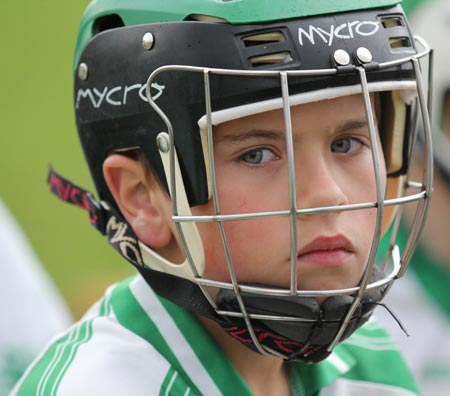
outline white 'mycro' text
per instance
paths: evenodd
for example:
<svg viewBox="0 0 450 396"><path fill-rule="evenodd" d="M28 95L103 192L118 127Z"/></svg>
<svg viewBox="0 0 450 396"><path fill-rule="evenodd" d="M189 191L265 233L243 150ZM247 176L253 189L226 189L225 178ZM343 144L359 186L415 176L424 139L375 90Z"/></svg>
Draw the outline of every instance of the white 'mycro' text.
<svg viewBox="0 0 450 396"><path fill-rule="evenodd" d="M355 21L351 22L347 22L338 26L332 25L327 29L310 25L307 32L302 28L298 28L298 37L300 45L304 46L303 38L305 37L312 45L316 44L317 40L321 40L329 46L332 45L334 38L349 40L354 38L356 36L370 36L376 34L380 27L380 23L376 21Z"/></svg>
<svg viewBox="0 0 450 396"><path fill-rule="evenodd" d="M146 94L146 84L137 83L137 84L122 86L117 86L110 88L106 86L101 89L94 88L80 89L77 91L76 100L76 108L78 108L81 101L86 100L92 104L94 108L100 108L105 103L114 106L121 106L126 105L129 96L133 94L138 96L142 101L148 102ZM152 100L157 100L163 93L165 86L156 83L152 83L151 88L157 91L152 97Z"/></svg>

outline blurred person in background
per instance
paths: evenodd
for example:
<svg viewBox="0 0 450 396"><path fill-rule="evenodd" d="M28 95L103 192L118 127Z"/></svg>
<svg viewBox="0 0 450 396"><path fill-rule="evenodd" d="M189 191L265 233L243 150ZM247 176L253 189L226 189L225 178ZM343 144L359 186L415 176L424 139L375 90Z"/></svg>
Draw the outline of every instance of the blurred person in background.
<svg viewBox="0 0 450 396"><path fill-rule="evenodd" d="M31 362L55 334L68 327L72 321L72 317L66 304L35 254L22 230L5 204L0 198L0 354L0 395L4 395L9 392Z"/></svg>
<svg viewBox="0 0 450 396"><path fill-rule="evenodd" d="M385 301L397 312L410 337L406 337L394 322L386 317L382 310L377 311L378 318L384 319L392 334L397 340L425 396L446 396L450 394L450 139L450 47L448 41L450 37L450 2L446 0L436 0L418 1L411 0L405 1L405 5L414 6L409 16L412 30L426 40L434 50L434 89L432 109L432 117L435 172L433 197L424 231L405 277L398 284Z"/></svg>

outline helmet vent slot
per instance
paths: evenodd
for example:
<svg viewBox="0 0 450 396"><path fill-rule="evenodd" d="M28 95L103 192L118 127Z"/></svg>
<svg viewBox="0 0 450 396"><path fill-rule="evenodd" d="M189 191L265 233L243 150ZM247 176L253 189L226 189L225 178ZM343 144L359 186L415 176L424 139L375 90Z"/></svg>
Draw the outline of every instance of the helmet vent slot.
<svg viewBox="0 0 450 396"><path fill-rule="evenodd" d="M404 26L402 19L399 17L382 17L380 21L383 27L387 29L390 28L399 27Z"/></svg>
<svg viewBox="0 0 450 396"><path fill-rule="evenodd" d="M93 31L94 35L107 30L125 26L125 25L122 19L119 15L115 14L109 14L111 15L107 15L97 18L94 23L93 27Z"/></svg>
<svg viewBox="0 0 450 396"><path fill-rule="evenodd" d="M185 21L198 21L203 22L222 23L228 23L226 19L221 18L213 16L206 15L200 14L192 14L185 18Z"/></svg>
<svg viewBox="0 0 450 396"><path fill-rule="evenodd" d="M269 32L247 36L243 37L242 39L245 47L249 47L258 46L276 43L280 43L285 41L285 37L283 33L279 31Z"/></svg>
<svg viewBox="0 0 450 396"><path fill-rule="evenodd" d="M291 62L293 60L291 54L286 51L282 52L270 54L251 57L249 60L254 67L259 67L275 65L287 63Z"/></svg>
<svg viewBox="0 0 450 396"><path fill-rule="evenodd" d="M390 46L392 49L407 48L411 48L411 43L408 37L394 37L389 39Z"/></svg>

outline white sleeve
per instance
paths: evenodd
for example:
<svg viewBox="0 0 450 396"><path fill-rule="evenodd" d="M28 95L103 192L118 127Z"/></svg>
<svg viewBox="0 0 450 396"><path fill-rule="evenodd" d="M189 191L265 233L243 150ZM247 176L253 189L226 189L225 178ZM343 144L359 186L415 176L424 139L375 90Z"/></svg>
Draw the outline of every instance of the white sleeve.
<svg viewBox="0 0 450 396"><path fill-rule="evenodd" d="M70 311L36 256L23 232L0 198L0 315L1 319L0 330L0 393L4 394L5 389L18 379L12 377L19 375L30 363L35 356L55 334L68 327L72 321Z"/></svg>
<svg viewBox="0 0 450 396"><path fill-rule="evenodd" d="M121 396L126 395L141 396L158 395L171 366L163 356L149 343L127 329L116 324L110 318L104 317L93 320L92 336L89 341L80 346L73 361L67 361L67 370L60 370L61 381L58 385L58 396L77 396L84 395L107 396ZM49 374L49 381L55 380Z"/></svg>

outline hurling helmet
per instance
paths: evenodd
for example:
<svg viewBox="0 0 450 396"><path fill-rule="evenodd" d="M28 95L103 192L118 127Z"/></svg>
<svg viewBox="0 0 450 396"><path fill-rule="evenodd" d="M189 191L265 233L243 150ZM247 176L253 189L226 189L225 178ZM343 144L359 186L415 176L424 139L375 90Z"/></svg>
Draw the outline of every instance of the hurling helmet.
<svg viewBox="0 0 450 396"><path fill-rule="evenodd" d="M96 0L89 5L82 19L76 48L74 98L76 121L80 139L99 199L71 184L77 192L66 199L90 211L91 221L120 253L131 262L159 295L187 309L216 321L233 337L259 353L312 363L324 359L337 344L366 322L393 282L404 273L427 211L432 185L432 159L426 86L430 86L429 77L421 75L422 65L431 52L425 41L413 36L398 0L365 0L338 2L327 0L286 0L276 3L266 0L221 1L213 0ZM274 109L283 109L286 121L286 146L292 148L289 106L362 93L372 142L377 132L371 104L372 92L380 98L381 118L378 122L388 176L387 189L383 188L377 155L373 152L373 166L377 187L377 200L347 205L299 209L295 201L295 168L290 166L287 189L291 198L289 206L281 210L252 213L221 213L214 168L213 127L224 122ZM347 289L329 290L300 290L297 283L297 217L324 213L370 209L377 209L377 221L368 262L359 284ZM121 215L104 180L101 165L110 153L124 153L137 149L143 154L173 201L173 217L186 258L183 264L170 263L138 240ZM224 223L278 216L289 217L291 248L291 282L286 288L241 284L234 274L233 258L228 249ZM199 222L214 222L219 229L230 274L230 283L203 277L205 262L202 242L195 224ZM404 203L416 202L417 210L405 251L399 252L394 239ZM418 129L423 135L426 164L422 180L414 181L408 178L409 163ZM380 239L388 227L392 229L391 243L384 260L375 260ZM68 181L51 170L49 187L61 197ZM190 208L213 200L215 211L209 216L193 216ZM318 296L327 297L323 303L316 302Z"/></svg>

